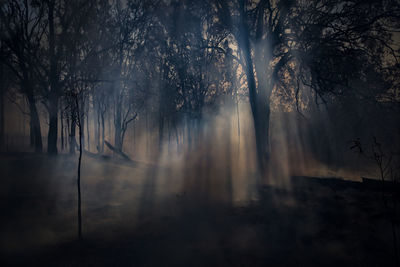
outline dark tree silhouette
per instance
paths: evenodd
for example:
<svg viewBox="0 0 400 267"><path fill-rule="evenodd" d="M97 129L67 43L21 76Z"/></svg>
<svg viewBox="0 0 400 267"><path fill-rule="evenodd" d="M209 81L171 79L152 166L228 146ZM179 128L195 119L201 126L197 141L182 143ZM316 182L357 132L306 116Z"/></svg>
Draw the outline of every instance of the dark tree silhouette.
<svg viewBox="0 0 400 267"><path fill-rule="evenodd" d="M10 1L2 5L0 10L2 29L1 37L2 41L2 65L6 65L15 78L20 91L26 98L29 105L30 127L30 144L34 147L36 152L42 152L42 138L40 124L40 120L37 108L38 89L37 86L37 68L38 70L37 53L43 40L43 34L41 30L41 22L44 16L44 12L43 8L30 1Z"/></svg>
<svg viewBox="0 0 400 267"><path fill-rule="evenodd" d="M265 171L270 152L269 135L269 124L271 99L274 91L284 90L290 87L297 87L296 99L300 88L308 87L314 89L316 100L324 101L324 96L328 94L339 95L345 90L354 90L355 86L351 82L365 75L365 65L377 69L382 68L384 55L388 53L393 57L397 57L392 48L391 37L394 31L394 23L399 13L399 3L395 1L327 1L323 0L310 2L298 1L233 1L219 0L210 2L218 24L234 36L244 58L244 64L254 125L260 171Z"/></svg>
<svg viewBox="0 0 400 267"><path fill-rule="evenodd" d="M3 65L11 75L12 81L7 87L15 87L28 100L32 143L40 152L42 136L38 108L46 107L48 127L47 149L50 154L56 154L59 137L63 146L65 137L64 128L68 130L70 153L76 150L76 116L67 116L71 103L63 94L77 88L84 88L85 105L81 111L82 143L89 150L93 140L99 153L104 153L104 140L108 137L118 151L124 151L124 141L133 124L139 125L145 121L146 136L157 126L158 146L161 150L165 137L175 135L177 144L185 144L190 148L197 144L204 113L216 111L228 101L236 103L247 96L251 109L260 173L266 173L271 152L270 135L271 106L273 102L284 102L291 98L299 104L309 88L317 104L328 103L338 107L354 100L379 104L397 101L396 76L398 69L395 33L398 25L399 1L334 1L326 0L306 1L232 0L187 1L80 1L49 0L43 1L24 1L12 0L1 5L1 57ZM238 105L236 111L239 119Z"/></svg>

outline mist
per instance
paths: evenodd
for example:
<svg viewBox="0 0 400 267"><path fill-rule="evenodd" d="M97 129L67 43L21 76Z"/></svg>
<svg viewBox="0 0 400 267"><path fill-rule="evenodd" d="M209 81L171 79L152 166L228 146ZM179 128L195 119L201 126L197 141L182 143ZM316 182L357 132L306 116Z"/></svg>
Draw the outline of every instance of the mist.
<svg viewBox="0 0 400 267"><path fill-rule="evenodd" d="M396 1L219 1L121 1L117 0L75 1L54 0L42 1L7 0L0 2L0 194L2 213L0 220L0 250L6 265L103 266L399 266L399 151L400 146L399 73L399 28L400 3Z"/></svg>

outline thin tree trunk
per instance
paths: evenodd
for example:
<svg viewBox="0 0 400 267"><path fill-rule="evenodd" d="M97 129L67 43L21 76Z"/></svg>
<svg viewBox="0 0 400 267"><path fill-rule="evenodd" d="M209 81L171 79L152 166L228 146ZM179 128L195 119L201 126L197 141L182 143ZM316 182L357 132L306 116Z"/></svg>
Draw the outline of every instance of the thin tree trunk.
<svg viewBox="0 0 400 267"><path fill-rule="evenodd" d="M192 136L191 127L192 121L189 117L187 120L186 126L187 130L188 146L189 152L192 148Z"/></svg>
<svg viewBox="0 0 400 267"><path fill-rule="evenodd" d="M36 106L36 104L33 95L28 95L27 98L28 98L30 114L30 125L31 129L30 130L31 138L32 140L33 138L33 143L35 151L39 153L42 152L42 147L43 147L42 143L42 139L40 125L40 121Z"/></svg>
<svg viewBox="0 0 400 267"><path fill-rule="evenodd" d="M96 100L94 99L93 98L94 103L93 110L93 127L95 132L94 134L95 138L95 142L97 154L100 150L100 116L98 108L98 104L96 104Z"/></svg>
<svg viewBox="0 0 400 267"><path fill-rule="evenodd" d="M168 120L168 151L170 154L171 148L171 120Z"/></svg>
<svg viewBox="0 0 400 267"><path fill-rule="evenodd" d="M115 108L115 115L114 128L115 132L114 139L114 145L116 149L122 151L122 131L121 127L122 115L122 108L118 99Z"/></svg>
<svg viewBox="0 0 400 267"><path fill-rule="evenodd" d="M149 135L148 122L148 118L147 109L146 111L145 121L146 135L145 133L146 137L146 156L148 156L149 152Z"/></svg>
<svg viewBox="0 0 400 267"><path fill-rule="evenodd" d="M102 154L104 152L104 148L105 134L105 120L103 112L101 115L102 130L101 143L101 150Z"/></svg>
<svg viewBox="0 0 400 267"><path fill-rule="evenodd" d="M55 38L54 15L54 11L55 1L48 1L48 11L49 33L49 38L48 36L49 44L50 73L50 83L49 106L49 120L48 143L47 152L50 154L57 154L58 123L58 88L57 63L57 59L55 53Z"/></svg>
<svg viewBox="0 0 400 267"><path fill-rule="evenodd" d="M29 124L30 128L29 130L30 142L30 146L31 148L35 146L35 137L34 128L33 121L31 117L31 113L30 116Z"/></svg>
<svg viewBox="0 0 400 267"><path fill-rule="evenodd" d="M22 125L22 127L23 137L27 136L26 135L26 125L25 116L23 116ZM26 110L26 102L24 102L24 110ZM23 138L24 140L25 142L25 138Z"/></svg>
<svg viewBox="0 0 400 267"><path fill-rule="evenodd" d="M71 142L70 138L68 138L70 135L70 123L69 116L66 116L66 122L67 124L65 136L66 136L67 142L69 145L69 147L71 147L70 140Z"/></svg>
<svg viewBox="0 0 400 267"><path fill-rule="evenodd" d="M80 120L82 131L82 143L84 149L85 147L85 133L84 135L85 129L85 119L83 114L82 114L79 120ZM82 105L80 108L80 110L84 110L84 106ZM78 131L79 133L79 128Z"/></svg>
<svg viewBox="0 0 400 267"><path fill-rule="evenodd" d="M53 92L50 93L49 104L49 119L50 125L49 123L48 140L48 145L47 152L50 154L56 154L58 153L57 149L58 129L58 96ZM56 89L51 89L54 90Z"/></svg>
<svg viewBox="0 0 400 267"><path fill-rule="evenodd" d="M112 127L111 118L111 114L108 114L107 118L108 124L108 138L111 139L112 137L112 129L111 131ZM105 137L104 138L105 140Z"/></svg>
<svg viewBox="0 0 400 267"><path fill-rule="evenodd" d="M127 128L124 127L121 131L120 146L120 151L122 152L124 140L127 129Z"/></svg>
<svg viewBox="0 0 400 267"><path fill-rule="evenodd" d="M78 237L80 241L82 238L82 223L81 202L81 169L82 149L82 132L81 115L80 113L78 99L76 98L77 118L78 122L79 138L79 157L78 161L77 180L78 200Z"/></svg>
<svg viewBox="0 0 400 267"><path fill-rule="evenodd" d="M87 106L86 113L87 111L86 125L87 141L87 148L89 152L90 150L90 134L89 119L89 103L88 101Z"/></svg>
<svg viewBox="0 0 400 267"><path fill-rule="evenodd" d="M33 128L34 136L34 142L35 152L41 153L43 145L42 144L42 139L40 126L40 122L38 114L36 107L36 105L32 104L31 108L30 106L31 114L31 119Z"/></svg>
<svg viewBox="0 0 400 267"><path fill-rule="evenodd" d="M71 121L70 142L70 154L74 154L75 153L76 143L76 137L75 139L76 133L76 120L74 114L70 114L72 115Z"/></svg>
<svg viewBox="0 0 400 267"><path fill-rule="evenodd" d="M133 139L132 137L133 141L132 139L133 145L133 150L135 153L136 149L136 125L134 122L133 127Z"/></svg>
<svg viewBox="0 0 400 267"><path fill-rule="evenodd" d="M179 153L179 134L176 123L174 123L175 134L176 138L176 144L177 150Z"/></svg>
<svg viewBox="0 0 400 267"><path fill-rule="evenodd" d="M224 168L226 173L225 178L226 176L226 182L225 187L226 185L227 199L228 203L232 203L233 199L233 183L232 178L233 180L232 173L232 151L231 134L232 136L231 129L231 123L230 116L226 114L225 113L226 119L226 125L225 140L224 147L225 145L225 168Z"/></svg>
<svg viewBox="0 0 400 267"><path fill-rule="evenodd" d="M235 85L235 89L234 87L235 93L235 99L236 107L237 123L237 127L238 143L238 149L240 146L240 121L239 106L239 102L237 90L236 86L236 82Z"/></svg>
<svg viewBox="0 0 400 267"><path fill-rule="evenodd" d="M0 80L1 78L0 85L0 151L3 151L5 148L5 128L4 117L4 113L5 107L4 109L5 100L4 102L5 84L5 80L6 82L5 75L5 71L4 73L5 68L3 64L1 62L0 65Z"/></svg>
<svg viewBox="0 0 400 267"><path fill-rule="evenodd" d="M5 91L3 83L4 80L2 78L2 80L0 83L0 151L2 151L5 147L5 136L4 111L5 110L4 107L5 102L4 101L4 91ZM1 74L3 76L4 76L2 72ZM2 67L2 64L1 65ZM3 68L2 69L3 71Z"/></svg>
<svg viewBox="0 0 400 267"><path fill-rule="evenodd" d="M95 141L97 153L100 151L100 118L98 112L97 112L94 117L93 121L95 133Z"/></svg>
<svg viewBox="0 0 400 267"><path fill-rule="evenodd" d="M63 113L63 109L61 104L60 116L61 130L60 128L61 132L60 130L61 138L61 150L64 150L64 126Z"/></svg>
<svg viewBox="0 0 400 267"><path fill-rule="evenodd" d="M69 128L68 121L65 121L66 125L64 125L64 149L67 150L69 139L68 141L69 132ZM63 115L65 116L64 118L68 116Z"/></svg>

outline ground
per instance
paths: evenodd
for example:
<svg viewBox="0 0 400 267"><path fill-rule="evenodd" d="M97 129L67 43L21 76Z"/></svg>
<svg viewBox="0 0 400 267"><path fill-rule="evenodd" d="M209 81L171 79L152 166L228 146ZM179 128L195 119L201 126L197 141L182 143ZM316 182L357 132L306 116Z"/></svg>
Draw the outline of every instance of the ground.
<svg viewBox="0 0 400 267"><path fill-rule="evenodd" d="M392 226L382 200L382 192L376 188L366 187L362 182L306 177L291 177L289 186L282 187L263 185L257 188L257 198L235 203L202 196L175 186L178 180L157 181L153 178L155 166L138 162L126 164L112 160L84 158L82 175L83 185L83 241L77 240L76 203L76 157L61 155L53 157L25 153L2 155L0 159L1 187L0 191L2 215L0 233L0 250L4 264L0 265L51 266L395 266ZM159 169L162 173L169 170Z"/></svg>

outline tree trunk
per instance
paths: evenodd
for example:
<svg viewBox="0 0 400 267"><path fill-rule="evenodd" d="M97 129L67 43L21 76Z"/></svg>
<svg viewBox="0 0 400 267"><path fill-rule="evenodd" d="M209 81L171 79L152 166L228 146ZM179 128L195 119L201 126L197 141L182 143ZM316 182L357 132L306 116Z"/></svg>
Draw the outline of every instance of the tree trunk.
<svg viewBox="0 0 400 267"><path fill-rule="evenodd" d="M40 126L40 122L37 110L35 104L30 104L30 112L31 126L33 127L34 141L34 146L35 152L41 153L43 148L42 147L42 139Z"/></svg>
<svg viewBox="0 0 400 267"><path fill-rule="evenodd" d="M60 119L61 127L60 131L61 135L61 150L64 150L64 127L63 112L63 108L61 103Z"/></svg>
<svg viewBox="0 0 400 267"><path fill-rule="evenodd" d="M55 52L55 40L54 13L55 1L53 0L48 2L48 16L49 30L49 34L48 41L49 39L49 44L50 76L49 74L50 80L49 105L49 120L48 143L47 152L50 154L57 154L58 123L58 86L57 64L57 60Z"/></svg>
<svg viewBox="0 0 400 267"><path fill-rule="evenodd" d="M78 99L76 98L77 118L78 122L79 138L79 157L78 161L77 180L78 200L78 237L80 241L82 238L82 223L81 202L81 169L82 149L82 126L81 115L80 113Z"/></svg>
<svg viewBox="0 0 400 267"><path fill-rule="evenodd" d="M70 146L70 128L71 128L69 116L66 116L66 121L67 125L65 130L66 130L65 134L66 138L66 144L69 144Z"/></svg>
<svg viewBox="0 0 400 267"><path fill-rule="evenodd" d="M111 139L112 137L112 127L111 118L111 114L106 114L109 116L107 116L108 132L108 138Z"/></svg>
<svg viewBox="0 0 400 267"><path fill-rule="evenodd" d="M75 153L76 141L76 137L75 139L76 133L76 120L74 115L72 115L71 122L70 140L70 154L74 154Z"/></svg>
<svg viewBox="0 0 400 267"><path fill-rule="evenodd" d="M83 114L82 114L79 120L80 120L81 125L80 126L82 129L82 145L84 149L85 147L85 133L84 135L85 129L85 119ZM80 110L84 111L82 110L84 110L84 106L82 105L80 108ZM79 129L78 130L79 132Z"/></svg>
<svg viewBox="0 0 400 267"><path fill-rule="evenodd" d="M124 127L123 128L121 131L120 146L121 147L120 150L122 152L123 145L125 136L127 129L128 128Z"/></svg>
<svg viewBox="0 0 400 267"><path fill-rule="evenodd" d="M93 124L95 132L94 134L95 138L96 149L98 153L100 150L100 116L97 110L96 113L94 115Z"/></svg>
<svg viewBox="0 0 400 267"><path fill-rule="evenodd" d="M30 142L29 144L31 148L35 146L35 137L34 130L33 121L30 115L29 127L30 125L29 130Z"/></svg>
<svg viewBox="0 0 400 267"><path fill-rule="evenodd" d="M175 121L174 123L175 134L176 140L176 149L179 153L179 146L180 148L179 141L179 134L178 129Z"/></svg>
<svg viewBox="0 0 400 267"><path fill-rule="evenodd" d="M188 150L190 151L192 148L192 133L191 129L192 119L188 116L186 116L186 122L187 138Z"/></svg>
<svg viewBox="0 0 400 267"><path fill-rule="evenodd" d="M0 63L2 69L1 70L1 74L2 78L0 82L0 151L3 151L5 147L5 138L4 111L4 103L5 105L4 96L5 89L4 86L4 81L3 76L4 78L3 69L4 71L3 64Z"/></svg>
<svg viewBox="0 0 400 267"><path fill-rule="evenodd" d="M96 148L97 153L101 152L100 151L100 114L98 108L98 104L97 106L96 101L94 98L93 115L93 127L95 132L94 133ZM92 96L95 98L95 95Z"/></svg>
<svg viewBox="0 0 400 267"><path fill-rule="evenodd" d="M104 148L105 134L105 120L103 112L101 115L101 123L102 129L101 144L101 150L102 154L104 152Z"/></svg>
<svg viewBox="0 0 400 267"><path fill-rule="evenodd" d="M147 108L146 106L146 110L145 113L146 111L145 115L146 113L145 120L145 125L146 133L145 131L146 141L146 157L148 156L149 152L149 134L148 119L148 115Z"/></svg>
<svg viewBox="0 0 400 267"><path fill-rule="evenodd" d="M168 120L168 153L170 153L171 149L171 120Z"/></svg>
<svg viewBox="0 0 400 267"><path fill-rule="evenodd" d="M42 152L42 139L41 132L39 115L38 114L35 101L33 95L29 94L28 93L27 97L29 105L30 115L30 128L31 142L33 141L32 145L34 146L35 152L39 152L38 153Z"/></svg>
<svg viewBox="0 0 400 267"><path fill-rule="evenodd" d="M89 116L89 104L88 102L86 109L87 118L86 119L86 126L87 142L87 148L89 152L90 150L90 133Z"/></svg>
<svg viewBox="0 0 400 267"><path fill-rule="evenodd" d="M257 155L259 163L260 172L264 173L266 172L270 154L269 137L269 128L270 110L269 105L259 105L258 117L253 117L255 131L257 150Z"/></svg>
<svg viewBox="0 0 400 267"><path fill-rule="evenodd" d="M50 125L49 123L48 140L48 145L47 152L50 154L57 154L57 148L58 128L58 98L55 93L51 93L50 95L49 112L49 119Z"/></svg>
<svg viewBox="0 0 400 267"><path fill-rule="evenodd" d="M114 140L115 148L120 151L122 151L122 131L121 124L122 118L121 116L122 110L121 110L122 108L120 104L117 104L115 108L116 109L115 114L115 119L114 123L115 131ZM119 102L118 100L117 102Z"/></svg>
<svg viewBox="0 0 400 267"><path fill-rule="evenodd" d="M133 127L133 136L132 140L133 146L133 150L135 153L136 149L136 126L134 122Z"/></svg>
<svg viewBox="0 0 400 267"><path fill-rule="evenodd" d="M259 170L264 175L266 171L270 153L269 148L269 130L270 108L268 99L264 99L264 94L258 95L257 91L252 59L249 36L244 10L244 6L241 9L241 16L242 18L240 31L241 47L246 64L245 69L249 91L249 97L253 120L254 125L256 145L258 164ZM260 76L263 75L261 72Z"/></svg>

